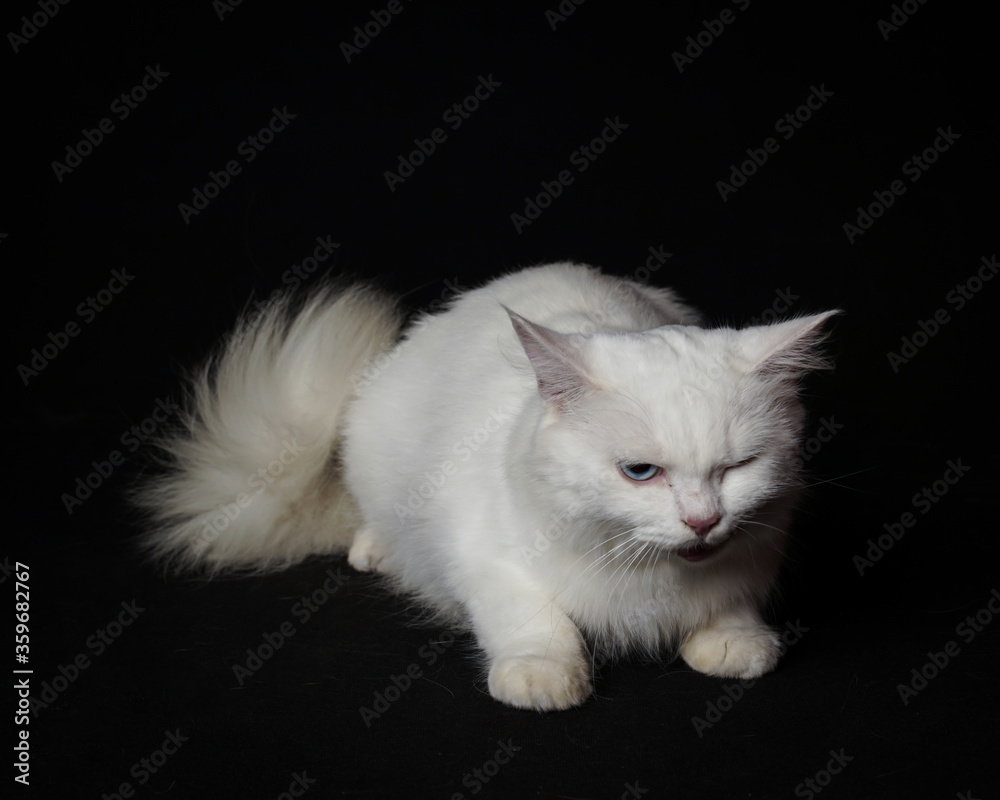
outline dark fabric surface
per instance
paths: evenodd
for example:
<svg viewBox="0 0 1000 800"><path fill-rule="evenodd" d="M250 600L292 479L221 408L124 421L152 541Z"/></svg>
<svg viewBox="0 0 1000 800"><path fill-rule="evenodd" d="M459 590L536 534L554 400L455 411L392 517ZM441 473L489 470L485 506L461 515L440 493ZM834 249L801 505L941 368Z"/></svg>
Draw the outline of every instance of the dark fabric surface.
<svg viewBox="0 0 1000 800"><path fill-rule="evenodd" d="M523 7L433 3L296 5L22 4L8 9L6 205L1 241L14 323L8 391L14 406L7 476L11 537L0 578L14 598L19 561L30 574L29 660L31 708L13 727L30 733L30 786L14 785L19 797L779 798L995 797L1000 581L991 494L997 485L995 279L997 156L995 37L979 11L938 2L797 5L690 3L612 8L592 1ZM418 311L510 268L568 258L676 289L717 323L843 307L830 348L838 369L807 382L810 494L794 531L794 552L769 618L787 633L789 649L777 671L748 686L695 674L680 661L597 663L596 695L578 710L543 715L506 709L486 694L479 656L467 635L418 622L419 612L337 558L314 559L279 575L242 579L166 578L135 555L136 524L122 497L149 459L148 435L171 421L181 373L206 354L249 299L330 274L373 279ZM374 13L388 22L348 60L343 49ZM435 149L399 183L384 174L432 142ZM212 179L222 185L196 214L183 210ZM465 117L452 108L479 87L481 100ZM330 255L313 274L300 270L313 253Z"/></svg>

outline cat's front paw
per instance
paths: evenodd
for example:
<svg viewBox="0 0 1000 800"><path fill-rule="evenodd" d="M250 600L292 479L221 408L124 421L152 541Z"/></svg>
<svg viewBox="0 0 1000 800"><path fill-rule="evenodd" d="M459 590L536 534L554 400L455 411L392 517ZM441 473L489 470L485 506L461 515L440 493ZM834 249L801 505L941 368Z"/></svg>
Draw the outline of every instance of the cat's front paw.
<svg viewBox="0 0 1000 800"><path fill-rule="evenodd" d="M513 707L542 711L567 709L582 704L592 692L592 685L586 661L580 655L574 657L559 659L543 656L522 656L497 659L491 666L488 682L490 693L496 699Z"/></svg>
<svg viewBox="0 0 1000 800"><path fill-rule="evenodd" d="M716 626L700 630L691 635L681 647L680 652L687 664L699 672L718 677L748 679L756 678L774 669L777 664L783 649L780 638L774 631L761 624L753 626Z"/></svg>

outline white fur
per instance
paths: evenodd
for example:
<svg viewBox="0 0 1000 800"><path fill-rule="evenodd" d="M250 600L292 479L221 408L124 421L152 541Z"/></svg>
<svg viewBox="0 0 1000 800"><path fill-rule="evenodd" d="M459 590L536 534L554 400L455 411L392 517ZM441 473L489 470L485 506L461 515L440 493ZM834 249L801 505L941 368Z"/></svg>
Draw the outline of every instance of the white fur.
<svg viewBox="0 0 1000 800"><path fill-rule="evenodd" d="M203 378L189 438L173 445L178 469L157 496L162 516L177 523L158 539L162 549L219 565L284 562L331 549L339 540L322 476L337 432L342 433L343 476L360 517L348 557L353 567L388 574L396 586L472 628L488 660L490 693L510 705L541 710L579 705L592 691L584 638L607 650L657 652L674 645L693 668L718 676L755 677L775 667L781 644L759 617L779 570L795 491L802 417L796 386L803 371L823 366L814 351L828 313L741 331L697 327L698 315L667 292L570 264L555 264L512 273L460 297L446 313L419 318L396 348L374 359L395 330L391 311L373 302L377 324L360 321L362 303L320 298L280 336L280 308L263 330L225 353L215 382ZM295 461L296 475L278 483L245 526L223 531L207 546L195 537L206 513L238 487L240 477L291 427L316 444L316 458ZM690 525L719 517L703 541L718 549L699 562L680 557L701 540ZM618 470L621 461L659 465L664 472L641 484L628 479ZM358 388L341 419L346 385Z"/></svg>
<svg viewBox="0 0 1000 800"><path fill-rule="evenodd" d="M155 555L183 566L204 565L211 569L260 569L286 566L311 554L343 549L358 518L331 463L344 409L353 392L353 376L396 338L400 322L393 304L370 290L356 287L338 293L328 289L315 293L297 310L288 296L275 301L256 317L245 316L221 351L194 378L181 429L160 442L169 472L139 487L132 499L153 518L155 530L146 542Z"/></svg>

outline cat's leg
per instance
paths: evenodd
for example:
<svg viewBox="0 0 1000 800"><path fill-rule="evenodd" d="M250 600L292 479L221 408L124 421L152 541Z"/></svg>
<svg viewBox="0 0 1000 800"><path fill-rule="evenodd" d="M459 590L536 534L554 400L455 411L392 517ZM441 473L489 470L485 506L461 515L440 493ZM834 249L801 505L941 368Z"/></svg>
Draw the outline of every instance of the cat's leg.
<svg viewBox="0 0 1000 800"><path fill-rule="evenodd" d="M541 711L565 709L582 704L593 690L583 637L571 619L553 603L553 598L533 585L531 581L516 568L496 568L488 577L481 575L467 604L479 644L485 650L489 660L488 684L490 693L494 698L510 706Z"/></svg>
<svg viewBox="0 0 1000 800"><path fill-rule="evenodd" d="M384 545L374 528L369 525L364 525L356 532L348 554L348 562L356 570L363 572L378 572L380 564L387 553Z"/></svg>
<svg viewBox="0 0 1000 800"><path fill-rule="evenodd" d="M681 646L680 652L685 661L694 669L705 674L721 677L748 679L756 678L774 669L783 650L781 641L777 633L765 625L756 611L748 608L740 608L718 617L708 626L694 632Z"/></svg>

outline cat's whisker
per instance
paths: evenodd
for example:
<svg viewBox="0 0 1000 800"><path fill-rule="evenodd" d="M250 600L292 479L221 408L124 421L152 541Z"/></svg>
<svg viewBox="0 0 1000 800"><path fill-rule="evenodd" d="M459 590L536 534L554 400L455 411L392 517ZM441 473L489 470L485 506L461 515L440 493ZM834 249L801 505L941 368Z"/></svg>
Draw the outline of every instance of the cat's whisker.
<svg viewBox="0 0 1000 800"><path fill-rule="evenodd" d="M644 542L636 542L633 540L629 543L634 546L637 545L634 552L615 570L605 583L606 585L614 578L616 574L620 573L619 577L610 591L610 595L614 595L624 580L629 577L629 571L632 566L638 562L646 551L648 543Z"/></svg>
<svg viewBox="0 0 1000 800"><path fill-rule="evenodd" d="M607 565L619 557L619 548L626 549L629 545L628 539L634 531L634 529L629 529L619 533L614 536L602 541L587 551L586 555L592 552L596 549L610 546L608 550L588 565L583 574L585 577L588 571L600 572ZM614 540L626 538L626 542L617 542ZM581 560L582 556L573 562L573 566Z"/></svg>
<svg viewBox="0 0 1000 800"><path fill-rule="evenodd" d="M598 541L570 564L570 568L575 567L577 563L588 556L595 551L611 546L613 548L617 545L613 544L615 540L630 536L632 529L621 531L609 537L600 537Z"/></svg>
<svg viewBox="0 0 1000 800"><path fill-rule="evenodd" d="M771 524L762 522L758 520L750 519L741 520L740 525L744 525L751 524L769 528L778 532L785 535L786 531Z"/></svg>
<svg viewBox="0 0 1000 800"><path fill-rule="evenodd" d="M762 540L755 536L753 532L742 527L742 524L748 524L745 520L744 522L738 525L734 526L734 529L739 530L751 538L756 545L769 547L777 551L781 551L781 543L768 540ZM780 533L784 533L779 529L769 525L765 527L768 527L772 528Z"/></svg>
<svg viewBox="0 0 1000 800"><path fill-rule="evenodd" d="M574 582L586 578L588 571L598 575L606 566L612 563L619 557L618 548L623 546L627 549L631 543L627 542L623 545L617 542L606 552L586 566L583 572L574 578ZM519 626L514 630L519 630L530 623L534 618L547 609L552 607L562 594L570 588L568 582L559 589L555 591L551 599L542 606ZM602 547L606 547L611 540L621 538L630 535L633 530L626 530L606 540L599 542L574 561L574 565L591 552ZM605 581L605 585L609 581L610 577Z"/></svg>
<svg viewBox="0 0 1000 800"><path fill-rule="evenodd" d="M818 480L811 483L802 484L801 488L806 489L822 485L829 484L852 491L865 491L855 487L845 486L836 482L842 479L855 476L879 468L875 466L873 466L840 475L829 479Z"/></svg>
<svg viewBox="0 0 1000 800"><path fill-rule="evenodd" d="M607 566L615 561L619 556L618 549L629 546L629 541L621 542L615 540L628 539L636 528L630 528L621 531L607 538L603 538L573 561L567 572L572 575L572 570L581 560L595 551L604 548L608 548L606 551L586 565L582 572L571 580L578 581L587 577L589 573L597 575ZM570 588L568 583L555 591L552 600L543 607L540 611L549 606Z"/></svg>
<svg viewBox="0 0 1000 800"><path fill-rule="evenodd" d="M742 532L749 536L756 544L757 539L750 530L749 532L738 524L734 526L734 530L737 530ZM757 568L755 557L755 549L750 547L751 561L756 571Z"/></svg>
<svg viewBox="0 0 1000 800"><path fill-rule="evenodd" d="M634 558L634 552L637 545L634 539L630 539L614 549L612 558L606 560L601 568L615 565L614 569L605 581L605 585L626 565Z"/></svg>
<svg viewBox="0 0 1000 800"><path fill-rule="evenodd" d="M659 548L650 543L650 552L647 561L646 567L640 580L640 585L644 586L653 582L657 565L659 560Z"/></svg>
<svg viewBox="0 0 1000 800"><path fill-rule="evenodd" d="M611 549L606 555L606 557L601 559L600 568L595 574L602 572L609 567L614 566L610 576L605 579L605 587L611 578L615 575L622 565L631 554L631 550L635 545L634 540L628 539L624 543L620 543Z"/></svg>

